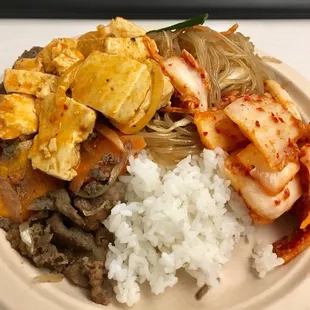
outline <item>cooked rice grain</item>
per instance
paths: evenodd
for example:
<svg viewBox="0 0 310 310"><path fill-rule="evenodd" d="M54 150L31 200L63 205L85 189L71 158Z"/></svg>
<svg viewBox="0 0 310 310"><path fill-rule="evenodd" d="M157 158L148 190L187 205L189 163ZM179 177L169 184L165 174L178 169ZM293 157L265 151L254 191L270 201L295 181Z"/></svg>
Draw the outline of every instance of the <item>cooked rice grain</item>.
<svg viewBox="0 0 310 310"><path fill-rule="evenodd" d="M270 245L257 245L253 250L253 254L252 256L254 260L252 267L255 268L258 273L259 277L261 278L265 277L266 274L275 268L281 265L285 262L282 258L277 257L277 255L273 252L273 248L272 244L268 244Z"/></svg>
<svg viewBox="0 0 310 310"><path fill-rule="evenodd" d="M120 177L122 182L127 184L127 203L118 204L112 209L112 213L104 223L109 230L114 233L116 239L114 245L110 244L106 262L109 278L116 280L115 291L117 300L130 306L137 302L140 298L140 284L148 280L153 293L158 294L163 292L168 287L174 286L178 280L176 273L178 269L184 267L187 272L197 279L197 284L200 288L205 284L212 288L217 285L221 276L222 267L230 258L234 245L239 241L240 237L248 232L251 221L238 195L232 194L228 182L225 178L222 171L225 153L218 149L214 151L206 150L199 156L189 156L178 164L173 170L165 171L147 157L146 153L142 153L136 158L130 157L129 176Z"/></svg>

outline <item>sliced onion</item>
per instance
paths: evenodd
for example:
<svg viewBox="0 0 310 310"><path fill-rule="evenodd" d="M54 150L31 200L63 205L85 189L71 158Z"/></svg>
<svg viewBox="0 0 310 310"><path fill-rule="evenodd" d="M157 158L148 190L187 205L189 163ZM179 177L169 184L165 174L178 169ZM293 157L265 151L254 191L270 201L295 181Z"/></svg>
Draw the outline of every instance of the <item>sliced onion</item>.
<svg viewBox="0 0 310 310"><path fill-rule="evenodd" d="M11 184L6 180L4 178L0 177L0 200L3 205L7 210L9 214L9 217L13 222L18 223L22 222L22 218L21 213L22 209L20 201L17 193L13 188Z"/></svg>
<svg viewBox="0 0 310 310"><path fill-rule="evenodd" d="M84 216L88 217L96 214L102 210L104 209L107 204L106 200L104 203L103 203L97 208L93 210L88 211L86 210L82 210L82 212L84 215Z"/></svg>
<svg viewBox="0 0 310 310"><path fill-rule="evenodd" d="M155 126L151 124L148 124L147 127L157 132L164 133L168 133L172 131L178 127L182 127L192 123L192 121L186 118L184 118L174 123L171 127L167 128L163 128Z"/></svg>
<svg viewBox="0 0 310 310"><path fill-rule="evenodd" d="M92 251L94 255L97 260L105 262L106 258L107 251L105 247L94 247Z"/></svg>
<svg viewBox="0 0 310 310"><path fill-rule="evenodd" d="M275 57L271 56L262 56L260 57L262 61L269 62L278 63L276 64L281 64L282 62L281 60Z"/></svg>
<svg viewBox="0 0 310 310"><path fill-rule="evenodd" d="M151 102L148 110L144 116L132 127L114 122L112 122L115 127L125 134L133 134L138 132L146 126L154 116L156 112L160 107L161 96L163 91L164 83L164 76L159 65L154 60L150 60L152 67L152 89Z"/></svg>
<svg viewBox="0 0 310 310"><path fill-rule="evenodd" d="M61 105L65 104L68 98L66 94L66 92L74 81L77 73L79 69L82 64L83 60L80 60L67 69L61 77L56 90L56 103L57 105Z"/></svg>
<svg viewBox="0 0 310 310"><path fill-rule="evenodd" d="M30 250L32 253L34 250L34 244L32 236L30 230L29 222L25 222L19 225L19 230L21 239L27 246Z"/></svg>
<svg viewBox="0 0 310 310"><path fill-rule="evenodd" d="M51 273L47 274L42 274L37 276L33 278L32 282L35 283L55 283L60 282L64 279L64 275L62 274L56 274Z"/></svg>
<svg viewBox="0 0 310 310"><path fill-rule="evenodd" d="M103 188L99 191L95 192L97 193L92 195L90 194L89 194L82 189L77 192L76 195L81 197L84 198L89 199L98 197L105 193L115 182L120 174L127 161L128 161L129 155L128 153L124 153L124 154L121 159L120 163L114 166L111 172L111 174L107 185L103 186Z"/></svg>
<svg viewBox="0 0 310 310"><path fill-rule="evenodd" d="M125 152L125 150L124 145L119 136L114 130L103 124L97 124L96 126L96 130L103 136L105 137L117 147L120 151Z"/></svg>

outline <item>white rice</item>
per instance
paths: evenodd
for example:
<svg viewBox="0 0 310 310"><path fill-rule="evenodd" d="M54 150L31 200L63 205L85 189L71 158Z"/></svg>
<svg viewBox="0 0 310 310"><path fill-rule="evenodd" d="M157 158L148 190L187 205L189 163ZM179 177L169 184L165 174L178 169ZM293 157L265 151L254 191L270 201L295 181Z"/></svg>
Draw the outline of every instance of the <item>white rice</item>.
<svg viewBox="0 0 310 310"><path fill-rule="evenodd" d="M127 203L120 203L113 208L111 214L104 223L109 230L115 234L115 245L110 244L106 262L109 278L116 280L114 289L117 300L130 306L137 302L140 298L140 283L149 282L152 292L156 294L162 293L168 287L174 286L177 282L176 271L182 267L197 280L198 287L206 284L212 287L218 285L221 274L222 267L230 258L234 245L239 241L240 237L250 232L251 221L240 197L230 189L229 184L222 172L225 153L218 149L214 151L204 150L201 156L190 156L183 160L172 171L165 171L147 157L146 153L142 153L135 159L131 156L128 171L130 175L122 177L121 181L127 184Z"/></svg>
<svg viewBox="0 0 310 310"><path fill-rule="evenodd" d="M259 277L262 278L269 272L275 268L281 265L285 262L282 258L277 257L277 255L273 252L273 248L272 244L268 244L270 245L257 245L253 250L253 254L252 256L254 260L252 267L255 268L258 273Z"/></svg>

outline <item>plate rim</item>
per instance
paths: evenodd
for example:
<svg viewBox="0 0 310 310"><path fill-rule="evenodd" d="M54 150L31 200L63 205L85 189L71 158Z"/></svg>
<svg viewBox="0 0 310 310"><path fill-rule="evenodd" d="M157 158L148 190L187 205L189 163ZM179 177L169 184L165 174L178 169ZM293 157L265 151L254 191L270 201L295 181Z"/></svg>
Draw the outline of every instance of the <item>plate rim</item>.
<svg viewBox="0 0 310 310"><path fill-rule="evenodd" d="M24 295L30 288L31 280L25 272L18 272L18 277L13 267L15 266L15 270L21 270L16 264L9 261L9 252L6 260L1 254L0 259L1 276L6 278L6 281L0 281L0 304L1 309L9 310L14 309L16 299L6 298L13 291L17 293L19 289ZM57 298L52 298L55 292L47 297L48 292L43 284L38 291L32 291L32 294L35 294L31 304L24 304L24 308L28 310L28 306L34 309L39 309L43 307L47 309L60 310L70 309L72 306L76 306L76 310L84 309L85 302L78 303L75 305L69 301L72 297L57 303ZM310 104L310 81L296 70L290 66L283 62L277 63L268 62L268 66L279 75L281 75L290 81L296 89L308 99ZM295 294L297 290L299 295L306 296L310 286L309 271L304 274L302 281L294 285L293 289L280 300L269 301L263 309L278 310L284 310L283 306L290 300L297 298ZM246 309L253 304L251 300L250 305L247 300L229 309L229 310ZM306 249L297 265L305 263L310 256L310 249ZM256 53L260 56L270 56L268 53L256 48ZM309 121L310 113L301 111L306 120ZM277 293L281 288L276 285L271 289ZM27 259L18 254L22 265ZM261 298L267 298L258 294L255 299L259 302ZM101 305L92 304L93 308L103 309ZM3 245L3 241L1 237L0 242L0 250ZM298 106L299 109L303 110L303 107ZM15 250L10 248L10 252ZM57 286L57 284L52 284L52 286ZM272 295L271 291L268 295ZM0 232L4 235L6 233Z"/></svg>

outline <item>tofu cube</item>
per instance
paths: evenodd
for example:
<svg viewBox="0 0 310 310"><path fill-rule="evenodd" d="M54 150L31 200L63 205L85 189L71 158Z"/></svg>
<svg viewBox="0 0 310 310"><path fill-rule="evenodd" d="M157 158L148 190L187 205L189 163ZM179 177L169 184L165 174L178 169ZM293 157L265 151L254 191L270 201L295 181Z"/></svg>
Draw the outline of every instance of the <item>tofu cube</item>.
<svg viewBox="0 0 310 310"><path fill-rule="evenodd" d="M22 135L27 135L32 134L37 132L38 126L38 119L36 111L35 98L31 96L27 95L15 94L9 94L1 96L0 103L0 139L5 140L10 139L14 139Z"/></svg>
<svg viewBox="0 0 310 310"><path fill-rule="evenodd" d="M146 65L131 58L123 56L111 55L97 51L93 51L86 59L81 66L77 74L72 90L72 95L73 99L94 109L100 112L107 117L119 123L126 124L135 114L137 110L143 102L151 87L151 75Z"/></svg>
<svg viewBox="0 0 310 310"><path fill-rule="evenodd" d="M84 59L84 57L81 52L80 52L75 48L67 48L62 51L58 56L53 59L52 63L55 67L57 71L58 75L62 75L67 69L77 62Z"/></svg>
<svg viewBox="0 0 310 310"><path fill-rule="evenodd" d="M14 65L14 69L19 70L24 70L37 72L41 72L42 70L42 65L35 59L37 58L24 58L17 60Z"/></svg>
<svg viewBox="0 0 310 310"><path fill-rule="evenodd" d="M104 52L108 54L115 55L126 56L137 60L142 61L146 59L150 56L143 42L143 38L140 37L136 38L123 38L111 37L107 37L104 43Z"/></svg>
<svg viewBox="0 0 310 310"><path fill-rule="evenodd" d="M146 35L146 34L145 30L144 30L133 23L121 17L117 17L111 21L108 27L110 28L110 32L116 37L129 38L133 38Z"/></svg>
<svg viewBox="0 0 310 310"><path fill-rule="evenodd" d="M43 100L39 120L39 132L36 136L29 156L32 162L33 168L38 169L50 175L63 180L70 181L77 174L75 170L80 160L79 145L82 141L86 140L89 135L93 130L96 118L96 113L91 109L69 98L64 105L55 105L55 95L51 94Z"/></svg>
<svg viewBox="0 0 310 310"><path fill-rule="evenodd" d="M60 78L54 75L39 72L35 72L24 70L6 69L4 77L4 85L6 92L10 93L12 92L17 93L21 93L35 96L39 98L43 98L51 93L55 92Z"/></svg>

